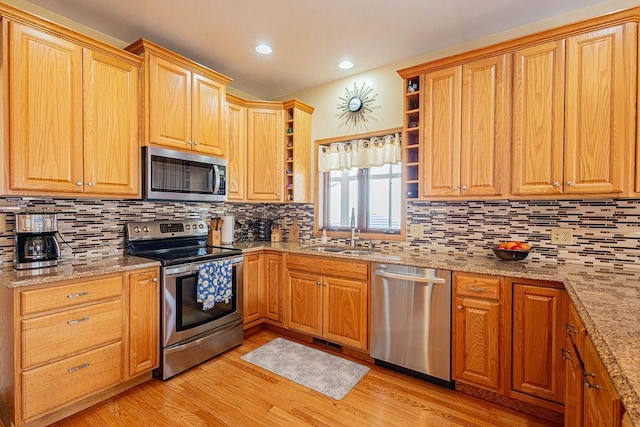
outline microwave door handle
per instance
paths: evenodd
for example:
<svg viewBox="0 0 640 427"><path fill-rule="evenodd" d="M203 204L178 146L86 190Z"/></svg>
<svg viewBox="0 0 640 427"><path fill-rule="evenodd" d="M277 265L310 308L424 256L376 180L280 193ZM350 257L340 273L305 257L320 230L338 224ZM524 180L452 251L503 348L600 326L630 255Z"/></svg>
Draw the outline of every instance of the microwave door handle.
<svg viewBox="0 0 640 427"><path fill-rule="evenodd" d="M220 171L218 165L213 165L214 173L214 183L213 194L218 194L218 193L220 186Z"/></svg>

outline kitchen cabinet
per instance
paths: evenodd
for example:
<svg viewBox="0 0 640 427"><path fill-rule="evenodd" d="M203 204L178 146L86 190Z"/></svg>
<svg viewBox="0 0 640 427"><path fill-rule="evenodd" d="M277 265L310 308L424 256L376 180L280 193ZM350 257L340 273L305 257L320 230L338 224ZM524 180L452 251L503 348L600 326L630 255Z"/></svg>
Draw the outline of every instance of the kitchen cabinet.
<svg viewBox="0 0 640 427"><path fill-rule="evenodd" d="M8 36L4 42L7 53L3 60L8 66L4 68L9 83L8 96L8 130L9 176L5 191L10 194L135 198L140 196L139 172L140 168L139 137L139 80L140 58L79 36L53 24L29 16L27 23L3 19L2 24Z"/></svg>
<svg viewBox="0 0 640 427"><path fill-rule="evenodd" d="M514 281L512 285L513 289L512 310L512 376L511 387L513 392L524 394L560 404L564 404L565 382L564 363L561 350L565 341L565 327L568 317L568 296L561 284L549 284L545 286Z"/></svg>
<svg viewBox="0 0 640 427"><path fill-rule="evenodd" d="M369 314L368 299L369 291L368 263L300 255L286 254L285 317L284 324L287 328L360 350L368 350L368 320Z"/></svg>
<svg viewBox="0 0 640 427"><path fill-rule="evenodd" d="M637 24L630 23L580 34L567 38L525 48L515 52L512 181L514 195L600 194L625 195L628 191L635 131L635 119L632 115L636 98L635 66L637 45Z"/></svg>
<svg viewBox="0 0 640 427"><path fill-rule="evenodd" d="M125 49L143 56L145 63L145 94L144 99L145 135L143 145L151 145L190 151L222 157L227 156L227 144L225 119L226 87L231 79L144 39L140 39Z"/></svg>
<svg viewBox="0 0 640 427"><path fill-rule="evenodd" d="M246 199L247 149L247 109L242 99L229 94L227 94L227 101L226 105L227 111L226 125L227 129L228 167L227 182L228 196L228 200L236 200L240 201Z"/></svg>
<svg viewBox="0 0 640 427"><path fill-rule="evenodd" d="M149 372L159 366L159 351L160 345L159 341L160 321L160 297L159 272L157 268L150 268L129 273L128 280L129 346L129 363L128 376L133 377L143 373Z"/></svg>
<svg viewBox="0 0 640 427"><path fill-rule="evenodd" d="M252 253L244 256L243 321L245 329L257 325L266 319L278 326L282 321L283 287L283 265L282 254L278 252L262 251L258 253Z"/></svg>
<svg viewBox="0 0 640 427"><path fill-rule="evenodd" d="M501 352L502 326L501 311L503 306L501 278L500 277L453 272L453 290L454 294L453 305L453 376L455 380L463 382L499 393L503 387L500 379L502 365L508 361L502 359Z"/></svg>
<svg viewBox="0 0 640 427"><path fill-rule="evenodd" d="M37 424L48 425L103 399L141 383L151 378L151 370L158 365L159 305L158 267L121 272L16 288L0 287L0 300L2 304L1 329L14 332L2 338L9 351L1 353L2 379L2 403L10 419L9 425Z"/></svg>
<svg viewBox="0 0 640 427"><path fill-rule="evenodd" d="M426 73L423 78L423 145L420 151L420 194L422 198L479 197L505 196L507 187L505 178L508 172L509 158L509 144L510 84L511 56L505 54L470 62L446 69Z"/></svg>
<svg viewBox="0 0 640 427"><path fill-rule="evenodd" d="M282 104L274 103L253 103L248 107L247 134L247 201L283 201L283 156L284 130Z"/></svg>
<svg viewBox="0 0 640 427"><path fill-rule="evenodd" d="M613 385L591 339L586 332L583 324L573 304L569 307L569 317L565 327L565 345L561 351L567 368L566 376L565 401L565 426L620 426L623 422L623 408L620 398Z"/></svg>
<svg viewBox="0 0 640 427"><path fill-rule="evenodd" d="M262 316L262 288L263 284L262 257L261 253L252 254L244 255L243 264L243 272L244 276L243 291L243 322L245 325L260 319Z"/></svg>
<svg viewBox="0 0 640 427"><path fill-rule="evenodd" d="M285 119L284 123L286 136L284 157L285 161L284 172L285 181L284 186L285 202L311 203L311 170L314 170L311 166L311 116L314 109L296 99L283 103Z"/></svg>

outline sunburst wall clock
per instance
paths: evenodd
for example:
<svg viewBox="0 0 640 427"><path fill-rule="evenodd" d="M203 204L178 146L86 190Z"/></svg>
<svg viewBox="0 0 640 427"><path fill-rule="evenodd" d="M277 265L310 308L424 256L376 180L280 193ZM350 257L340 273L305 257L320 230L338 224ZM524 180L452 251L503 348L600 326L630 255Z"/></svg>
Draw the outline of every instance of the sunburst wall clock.
<svg viewBox="0 0 640 427"><path fill-rule="evenodd" d="M361 123L366 122L373 110L376 99L379 94L373 94L373 89L364 83L359 87L354 81L353 89L345 88L345 95L342 97L338 97L339 100L337 108L339 110L338 117L342 125L349 127L356 127Z"/></svg>

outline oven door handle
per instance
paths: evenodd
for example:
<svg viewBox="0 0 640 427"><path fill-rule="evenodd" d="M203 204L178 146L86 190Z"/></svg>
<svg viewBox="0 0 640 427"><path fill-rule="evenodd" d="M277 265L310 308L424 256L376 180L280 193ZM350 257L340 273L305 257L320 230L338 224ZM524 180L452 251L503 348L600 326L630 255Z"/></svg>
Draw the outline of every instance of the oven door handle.
<svg viewBox="0 0 640 427"><path fill-rule="evenodd" d="M166 267L165 272L165 276L181 275L188 274L197 274L199 270L199 267L207 263L208 262L197 262L195 263L191 263L184 265L180 265L176 266ZM235 266L243 262L243 256L240 256L231 258L232 266ZM212 261L229 259L227 258L220 258L212 260Z"/></svg>
<svg viewBox="0 0 640 427"><path fill-rule="evenodd" d="M164 350L165 354L170 354L176 352L178 352L189 349L193 347L197 347L199 345L205 340L209 338L210 338L210 336L206 336L197 340L169 348L165 348Z"/></svg>

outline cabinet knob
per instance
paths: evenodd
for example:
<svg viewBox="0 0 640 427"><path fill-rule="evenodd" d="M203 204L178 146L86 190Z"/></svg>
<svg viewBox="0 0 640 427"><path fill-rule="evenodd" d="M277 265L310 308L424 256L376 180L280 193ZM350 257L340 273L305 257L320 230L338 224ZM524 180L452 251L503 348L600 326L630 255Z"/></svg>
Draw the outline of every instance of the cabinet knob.
<svg viewBox="0 0 640 427"><path fill-rule="evenodd" d="M557 181L553 183L554 188L555 187L559 187L560 186L560 182Z"/></svg>
<svg viewBox="0 0 640 427"><path fill-rule="evenodd" d="M323 284L319 281L317 281L316 284L317 286L321 286Z"/></svg>
<svg viewBox="0 0 640 427"><path fill-rule="evenodd" d="M467 190L467 186L463 185L461 188L461 190L464 190L462 191Z"/></svg>
<svg viewBox="0 0 640 427"><path fill-rule="evenodd" d="M458 190L458 187L457 186L453 186L452 189L453 190Z"/></svg>
<svg viewBox="0 0 640 427"><path fill-rule="evenodd" d="M463 311L463 306L459 305L458 307L457 305L457 310L459 311Z"/></svg>
<svg viewBox="0 0 640 427"><path fill-rule="evenodd" d="M569 186L574 186L574 182L572 181L568 181L567 184Z"/></svg>
<svg viewBox="0 0 640 427"><path fill-rule="evenodd" d="M200 142L196 141L195 140L194 145L199 145L199 143Z"/></svg>
<svg viewBox="0 0 640 427"><path fill-rule="evenodd" d="M78 186L83 186L83 181L77 181L76 184Z"/></svg>
<svg viewBox="0 0 640 427"><path fill-rule="evenodd" d="M90 181L88 184L89 187L93 187L95 185L94 182Z"/></svg>
<svg viewBox="0 0 640 427"><path fill-rule="evenodd" d="M158 282L158 278L156 277L155 276L152 280L152 282Z"/></svg>
<svg viewBox="0 0 640 427"><path fill-rule="evenodd" d="M192 143L189 139L187 142L188 145L192 145Z"/></svg>

